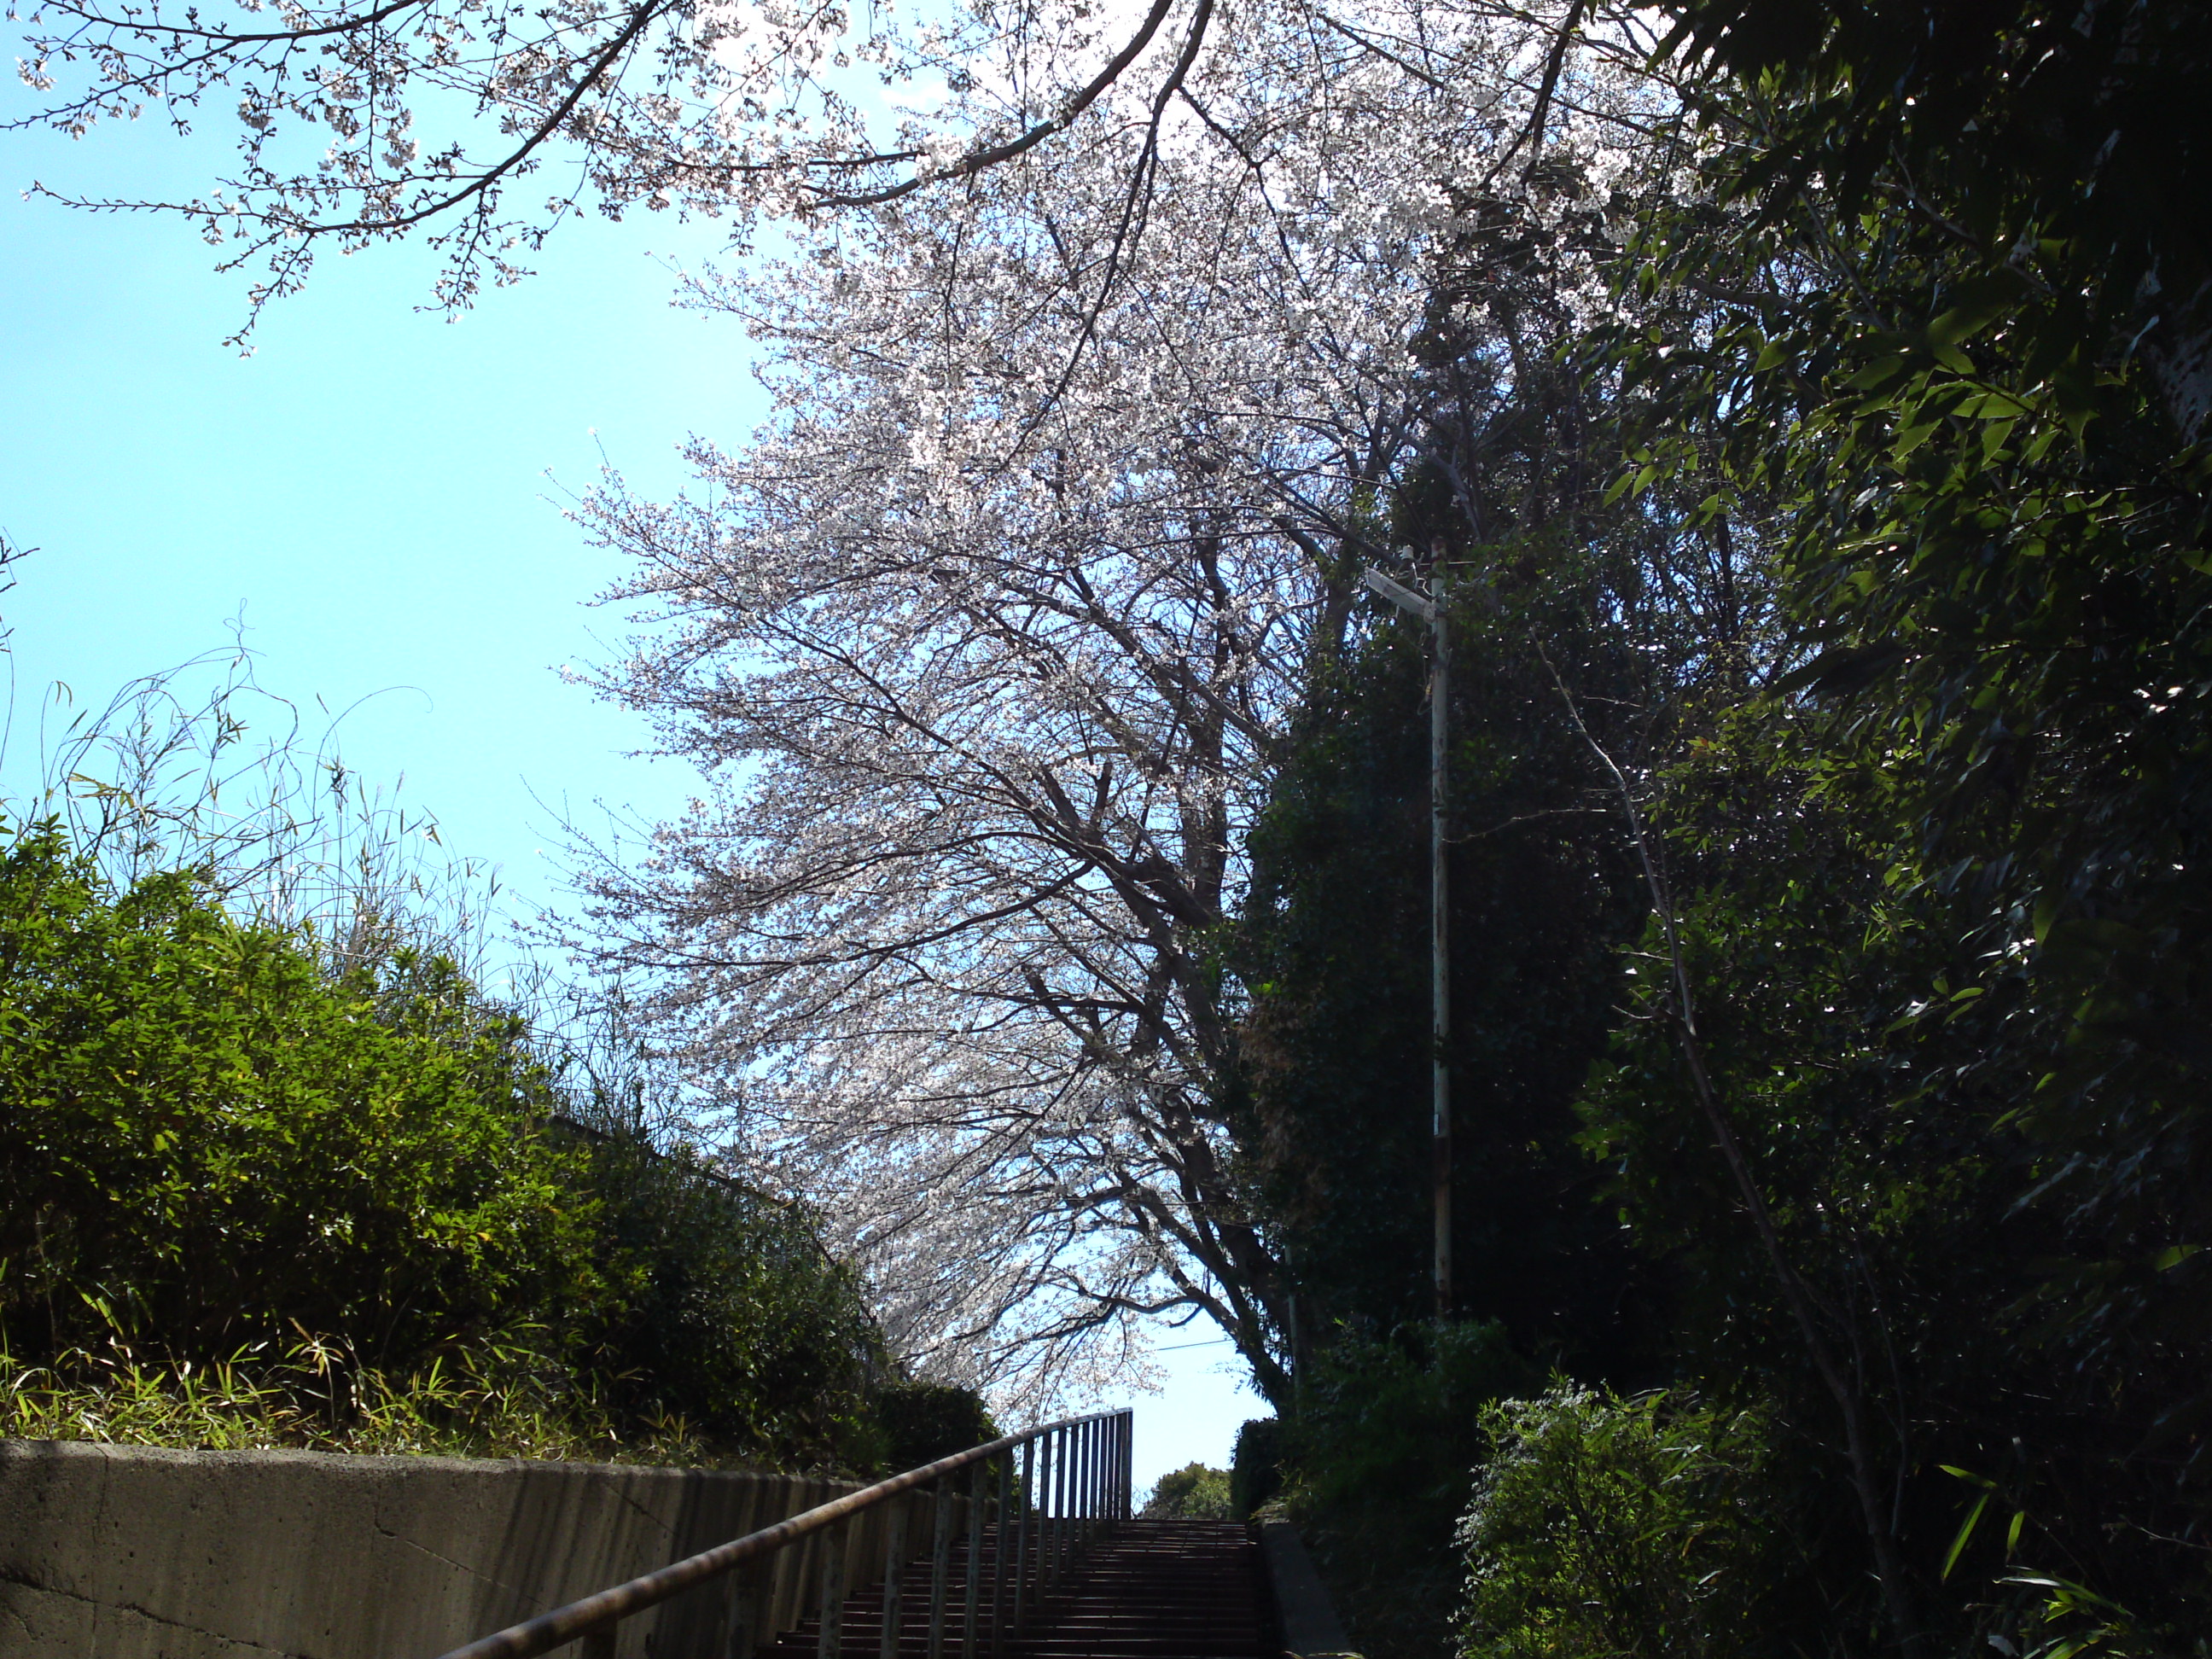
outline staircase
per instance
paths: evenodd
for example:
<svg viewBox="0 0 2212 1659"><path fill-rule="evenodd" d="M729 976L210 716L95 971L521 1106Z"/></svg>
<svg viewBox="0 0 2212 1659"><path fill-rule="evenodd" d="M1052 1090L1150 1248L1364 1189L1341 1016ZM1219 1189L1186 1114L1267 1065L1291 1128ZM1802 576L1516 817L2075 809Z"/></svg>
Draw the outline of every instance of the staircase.
<svg viewBox="0 0 2212 1659"><path fill-rule="evenodd" d="M1281 1653L1262 1553L1243 1526L1235 1522L1137 1519L1116 1522L994 1652L987 1638L979 1643L975 1659L1272 1659ZM878 1659L882 1653L883 1588L879 1583L847 1599L840 1613L836 1659ZM929 1562L925 1559L908 1564L901 1578L897 1659L928 1659ZM823 1652L817 1619L784 1636L763 1654L776 1659L815 1659ZM941 1659L962 1659L961 1596L947 1597ZM948 1581L955 1586L966 1582L965 1541L955 1550ZM996 1543L987 1528L983 1559L991 1561Z"/></svg>

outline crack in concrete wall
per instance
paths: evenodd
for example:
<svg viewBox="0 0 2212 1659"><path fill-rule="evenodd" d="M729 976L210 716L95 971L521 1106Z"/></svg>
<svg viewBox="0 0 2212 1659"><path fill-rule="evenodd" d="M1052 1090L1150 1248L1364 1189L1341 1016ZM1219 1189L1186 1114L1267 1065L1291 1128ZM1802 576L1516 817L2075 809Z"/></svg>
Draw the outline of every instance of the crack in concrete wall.
<svg viewBox="0 0 2212 1659"><path fill-rule="evenodd" d="M110 1616L118 1613L164 1627L169 1632L218 1644L225 1654L279 1656L280 1650L254 1644L242 1644L219 1632L206 1630L186 1621L167 1618L147 1607L131 1602L107 1603L81 1595L27 1583L10 1576L0 1576L0 1587L34 1596L46 1596L75 1604L88 1615L87 1653L102 1654L113 1650L102 1637L113 1632L107 1623ZM27 1641L38 1634L11 1600L5 1609L15 1616ZM171 1645L166 1638L161 1645L166 1653Z"/></svg>
<svg viewBox="0 0 2212 1659"><path fill-rule="evenodd" d="M631 1467L275 1452L188 1452L82 1443L0 1441L0 1643L9 1659L430 1659L464 1642L796 1513L849 1487L779 1476ZM622 1626L621 1659L722 1659L732 1595L713 1583ZM775 1594L757 1598L757 1640L802 1611L787 1567ZM860 1534L854 1583L880 1574L883 1527Z"/></svg>

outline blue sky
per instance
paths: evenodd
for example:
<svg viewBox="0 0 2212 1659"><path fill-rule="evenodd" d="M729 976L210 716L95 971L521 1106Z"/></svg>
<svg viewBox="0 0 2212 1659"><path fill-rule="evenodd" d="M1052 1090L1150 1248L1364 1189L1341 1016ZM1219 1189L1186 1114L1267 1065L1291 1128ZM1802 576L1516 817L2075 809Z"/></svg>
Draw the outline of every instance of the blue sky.
<svg viewBox="0 0 2212 1659"><path fill-rule="evenodd" d="M194 192L221 166L221 149L143 124L100 128L82 143L15 133L0 146L0 533L37 553L19 564L0 610L12 629L16 726L0 787L17 793L32 780L31 710L54 681L97 706L128 680L226 644L228 620L241 614L264 686L298 702L353 709L339 732L347 763L435 814L448 848L496 864L519 903L558 902L555 806L588 816L595 801L653 818L678 810L693 781L681 767L635 757L651 735L635 719L559 680L556 666L608 656L624 632L620 613L585 605L620 573L559 516L559 488L587 484L605 456L644 486L667 492L684 478L676 448L692 430L734 442L766 413L740 326L672 309L668 257L696 262L716 250L714 230L641 215L620 226L585 220L549 246L536 278L491 295L457 324L420 313L434 267L417 250L383 250L324 263L303 294L270 308L248 359L221 343L244 317L246 281L213 273L213 253L179 220L80 213L18 194L34 178L60 191L171 197ZM1237 1424L1263 1411L1221 1346L1202 1324L1164 1335L1166 1392L1137 1400L1139 1481L1194 1459L1224 1464Z"/></svg>
<svg viewBox="0 0 2212 1659"><path fill-rule="evenodd" d="M599 450L656 489L680 482L674 447L695 428L734 437L757 422L763 406L740 329L670 308L671 276L647 254L681 239L691 258L712 251L711 234L668 223L583 224L553 248L542 277L500 292L458 324L417 312L433 267L412 249L325 261L305 294L270 308L250 359L221 343L244 317L245 282L213 273L211 251L176 219L76 213L8 190L0 198L0 304L9 341L0 361L0 532L35 549L0 608L13 626L18 705L55 678L95 702L125 680L222 644L240 610L270 689L343 708L393 687L349 717L341 732L349 763L437 811L449 844L499 862L526 896L550 894L539 856L551 818L531 798L608 800L665 812L685 793L679 774L624 757L651 740L636 720L556 679L556 665L606 654L623 622L581 603L616 574L547 500L595 473ZM214 155L143 125L100 129L81 143L9 136L3 153L8 184L181 193Z"/></svg>

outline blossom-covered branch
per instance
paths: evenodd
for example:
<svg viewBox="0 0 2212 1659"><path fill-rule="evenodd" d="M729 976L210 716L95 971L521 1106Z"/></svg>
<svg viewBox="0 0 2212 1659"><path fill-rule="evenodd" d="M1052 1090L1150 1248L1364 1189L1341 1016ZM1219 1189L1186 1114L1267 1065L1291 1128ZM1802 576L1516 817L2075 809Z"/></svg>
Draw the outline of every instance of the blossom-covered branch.
<svg viewBox="0 0 2212 1659"><path fill-rule="evenodd" d="M602 860L590 872L609 964L659 977L665 1038L684 1055L715 1133L757 1176L808 1192L868 1275L894 1340L932 1372L1037 1399L1127 1358L1140 1314L1209 1317L1231 1335L1266 1385L1281 1384L1290 1314L1284 1269L1251 1211L1232 1134L1241 1000L1222 952L1245 882L1243 844L1307 672L1352 620L1358 563L1388 557L1389 491L1473 405L1510 398L1516 373L1605 300L1606 217L1658 94L1597 52L1558 48L1559 31L1464 7L1417 3L1360 18L1384 55L1318 15L1224 6L1212 27L1239 45L1101 100L1086 143L1054 139L951 192L925 193L806 230L781 265L694 277L693 301L744 318L769 347L780 416L744 448L694 446L702 488L672 504L638 499L611 475L580 516L635 572L613 597L643 607L635 653L601 677L716 783L640 860ZM1517 144L1532 181L1473 189ZM1526 165L1540 124L1547 171Z"/></svg>
<svg viewBox="0 0 2212 1659"><path fill-rule="evenodd" d="M697 0L570 0L549 9L514 0L239 1L211 14L198 5L45 0L27 9L21 80L49 100L0 125L84 133L95 122L159 107L181 131L219 102L234 101L240 163L204 196L179 200L63 197L76 206L173 211L194 220L234 266L258 264L252 307L299 286L325 243L348 251L421 231L447 256L437 297L449 309L472 302L483 280L512 281L555 227L585 201L616 217L635 206L732 218L740 235L757 216L892 201L932 184L956 181L1024 154L1077 121L1167 33L1187 58L1204 39L1206 5L1176 21L1177 0L1154 0L1144 16L1103 27L1082 4L1036 12L1011 29L988 9L929 21L896 20L887 5L857 15L838 0L702 4ZM540 201L512 200L514 187L554 162L569 173Z"/></svg>

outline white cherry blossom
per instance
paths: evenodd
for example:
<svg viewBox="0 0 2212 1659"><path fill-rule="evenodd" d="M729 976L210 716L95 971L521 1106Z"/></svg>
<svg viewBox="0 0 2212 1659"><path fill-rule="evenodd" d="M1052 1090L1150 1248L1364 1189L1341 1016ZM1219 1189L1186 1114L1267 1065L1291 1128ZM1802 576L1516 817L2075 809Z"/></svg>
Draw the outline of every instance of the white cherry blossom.
<svg viewBox="0 0 2212 1659"><path fill-rule="evenodd" d="M1234 1336L1264 1381L1278 1383L1287 1312L1281 1270L1243 1201L1225 1092L1240 1010L1218 953L1244 880L1241 848L1304 674L1347 625L1390 484L1481 377L1491 398L1510 396L1516 354L1541 353L1601 298L1588 250L1604 242L1604 203L1567 173L1606 174L1659 97L1595 49L1566 55L1545 121L1551 182L1531 181L1527 143L1552 33L1480 10L1421 6L1362 19L1368 43L1279 8L1219 12L1243 51L1194 64L1171 100L1140 77L1102 105L1097 132L1042 144L963 185L799 227L787 259L694 277L691 302L744 319L764 345L778 416L744 447L693 446L699 488L671 504L639 500L611 475L580 516L635 573L612 597L641 607L635 653L602 676L718 783L639 863L601 862L592 878L610 961L660 975L663 1016L735 1158L823 1206L842 1248L863 1264L896 1341L930 1372L1035 1401L1126 1358L1141 1312L1203 1313ZM1444 271L1467 297L1438 311ZM1435 372L1440 336L1462 373Z"/></svg>

